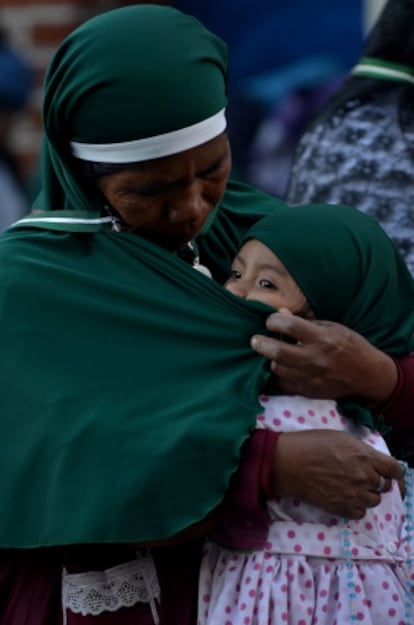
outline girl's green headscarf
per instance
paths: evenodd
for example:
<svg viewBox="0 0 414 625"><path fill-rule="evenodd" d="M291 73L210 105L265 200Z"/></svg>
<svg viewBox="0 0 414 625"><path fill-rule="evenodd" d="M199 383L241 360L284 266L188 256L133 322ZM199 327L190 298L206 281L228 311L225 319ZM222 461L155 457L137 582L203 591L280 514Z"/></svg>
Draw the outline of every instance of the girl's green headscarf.
<svg viewBox="0 0 414 625"><path fill-rule="evenodd" d="M318 319L331 320L348 326L366 338L371 344L390 355L399 356L409 353L414 348L414 281L402 258L392 242L377 222L362 212L347 206L310 205L285 207L259 221L250 230L244 240L253 238L259 240L275 253L295 279L311 305ZM342 402L345 411L371 424L371 415L349 402Z"/></svg>

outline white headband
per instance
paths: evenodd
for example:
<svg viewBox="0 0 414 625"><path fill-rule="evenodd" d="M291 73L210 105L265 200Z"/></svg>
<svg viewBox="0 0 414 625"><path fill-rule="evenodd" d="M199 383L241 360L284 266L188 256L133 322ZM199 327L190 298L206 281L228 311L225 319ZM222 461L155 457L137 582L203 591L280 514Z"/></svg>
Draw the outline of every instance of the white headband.
<svg viewBox="0 0 414 625"><path fill-rule="evenodd" d="M202 144L220 135L226 128L225 108L213 116L193 125L174 131L151 137L126 142L103 144L90 144L75 142L71 142L72 154L82 160L103 163L119 164L141 162L175 154Z"/></svg>

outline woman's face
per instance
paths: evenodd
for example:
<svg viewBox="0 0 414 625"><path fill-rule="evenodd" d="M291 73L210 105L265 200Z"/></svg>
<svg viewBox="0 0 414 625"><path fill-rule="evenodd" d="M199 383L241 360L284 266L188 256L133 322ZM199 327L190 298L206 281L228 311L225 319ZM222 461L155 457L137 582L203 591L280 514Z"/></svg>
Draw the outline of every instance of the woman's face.
<svg viewBox="0 0 414 625"><path fill-rule="evenodd" d="M229 279L225 282L225 287L235 295L244 299L259 301L277 309L288 309L291 313L308 318L315 318L309 306L305 296L294 279L280 260L270 249L258 240L252 239L245 243L233 261Z"/></svg>
<svg viewBox="0 0 414 625"><path fill-rule="evenodd" d="M209 142L177 154L137 164L126 170L101 177L98 185L109 204L121 217L125 230L138 233L166 248L173 250L180 249L199 234L210 213L222 199L231 167L231 154L226 132Z"/></svg>

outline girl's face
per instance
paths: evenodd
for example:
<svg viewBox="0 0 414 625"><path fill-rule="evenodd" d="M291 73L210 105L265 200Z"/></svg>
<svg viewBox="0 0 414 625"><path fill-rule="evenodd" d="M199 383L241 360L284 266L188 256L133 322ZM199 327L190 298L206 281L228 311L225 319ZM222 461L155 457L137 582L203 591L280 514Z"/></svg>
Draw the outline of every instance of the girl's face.
<svg viewBox="0 0 414 625"><path fill-rule="evenodd" d="M167 249L176 250L184 246L198 235L210 214L222 199L231 167L231 154L227 135L224 133L209 142L177 154L137 164L126 170L104 176L100 179L98 185L110 206L118 213L123 222L125 230L135 232L152 240Z"/></svg>
<svg viewBox="0 0 414 625"><path fill-rule="evenodd" d="M286 308L292 313L308 318L316 318L309 306L306 298L293 278L279 259L267 246L254 239L250 239L243 246L233 261L230 276L224 286L236 296L246 299L259 301L277 309Z"/></svg>

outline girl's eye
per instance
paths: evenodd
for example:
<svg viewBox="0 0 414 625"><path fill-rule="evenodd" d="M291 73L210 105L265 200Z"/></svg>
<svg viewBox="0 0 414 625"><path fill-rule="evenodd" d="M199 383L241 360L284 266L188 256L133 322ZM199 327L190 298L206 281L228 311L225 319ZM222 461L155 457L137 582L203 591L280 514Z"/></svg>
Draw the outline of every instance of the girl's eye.
<svg viewBox="0 0 414 625"><path fill-rule="evenodd" d="M241 272L233 269L232 271L231 269L230 276L228 277L235 279L241 279Z"/></svg>
<svg viewBox="0 0 414 625"><path fill-rule="evenodd" d="M275 289L277 288L273 283L266 279L261 279L259 282L260 287L266 289Z"/></svg>

